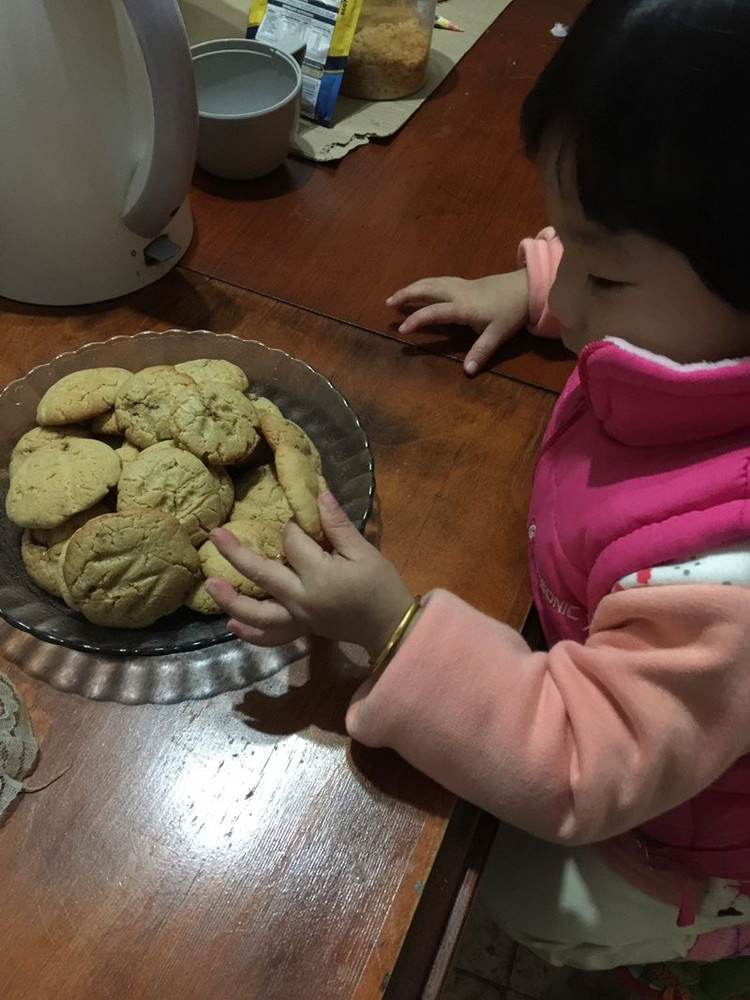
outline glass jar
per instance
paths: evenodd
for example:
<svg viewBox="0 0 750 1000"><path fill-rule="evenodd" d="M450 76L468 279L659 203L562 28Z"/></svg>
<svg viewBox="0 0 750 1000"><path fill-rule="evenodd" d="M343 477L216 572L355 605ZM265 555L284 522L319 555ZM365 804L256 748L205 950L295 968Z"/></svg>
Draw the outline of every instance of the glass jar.
<svg viewBox="0 0 750 1000"><path fill-rule="evenodd" d="M436 0L362 0L362 6L342 82L341 92L349 96L369 100L391 100L408 96L421 88L426 78L435 16Z"/></svg>

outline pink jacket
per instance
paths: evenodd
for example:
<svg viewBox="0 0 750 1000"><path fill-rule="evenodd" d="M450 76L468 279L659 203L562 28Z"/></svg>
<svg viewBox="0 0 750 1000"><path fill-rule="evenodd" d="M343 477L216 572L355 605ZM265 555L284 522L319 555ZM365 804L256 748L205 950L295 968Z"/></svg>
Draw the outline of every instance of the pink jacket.
<svg viewBox="0 0 750 1000"><path fill-rule="evenodd" d="M750 593L746 588L701 584L609 592L623 574L742 536L749 513L747 485L750 448L743 449L741 428L750 424L750 393L742 385L750 373L749 365L666 366L621 344L605 340L586 349L554 412L536 474L529 527L535 596L551 646L549 652L532 652L518 633L444 591L432 591L417 622L385 670L359 688L346 715L350 735L371 746L389 746L447 788L541 838L570 843L602 842L613 863L647 869L646 861L618 836L646 824L651 834L689 847L694 833L684 815L670 814L730 772L718 792L728 806L735 787L745 790L745 762L729 770L750 748ZM750 840L750 815L743 808L741 831L734 816L696 832L725 848L730 837ZM533 253L547 261L553 277L559 253L548 233L546 239L524 244L531 277ZM554 334L554 319L532 292L531 320ZM669 881L650 871L640 884L670 898Z"/></svg>

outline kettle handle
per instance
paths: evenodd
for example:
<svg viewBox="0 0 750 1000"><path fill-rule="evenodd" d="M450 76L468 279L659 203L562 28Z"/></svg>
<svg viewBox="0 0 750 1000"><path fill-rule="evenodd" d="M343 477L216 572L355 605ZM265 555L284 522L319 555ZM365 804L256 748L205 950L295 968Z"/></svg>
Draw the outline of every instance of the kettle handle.
<svg viewBox="0 0 750 1000"><path fill-rule="evenodd" d="M151 91L153 111L153 141L149 156L140 162L134 173L126 196L122 219L127 227L141 236L152 237L162 232L183 201L188 191L195 164L198 132L198 116L194 76L189 47L182 19L174 0L122 0L143 54Z"/></svg>

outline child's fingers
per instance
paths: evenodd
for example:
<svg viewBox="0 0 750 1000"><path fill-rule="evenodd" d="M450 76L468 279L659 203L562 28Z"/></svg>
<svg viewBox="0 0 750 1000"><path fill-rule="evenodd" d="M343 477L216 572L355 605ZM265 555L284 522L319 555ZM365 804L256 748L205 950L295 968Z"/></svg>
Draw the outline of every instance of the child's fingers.
<svg viewBox="0 0 750 1000"><path fill-rule="evenodd" d="M241 573L273 596L278 598L297 593L299 589L299 580L293 572L278 561L264 558L239 542L229 529L224 527L214 529L209 535L221 554Z"/></svg>
<svg viewBox="0 0 750 1000"><path fill-rule="evenodd" d="M508 340L515 331L515 326L504 327L499 323L494 322L489 324L468 351L464 361L464 369L470 377L486 366L499 346Z"/></svg>
<svg viewBox="0 0 750 1000"><path fill-rule="evenodd" d="M463 325L466 321L464 310L453 301L442 301L422 307L405 318L398 328L400 333L409 333L428 326L455 323Z"/></svg>
<svg viewBox="0 0 750 1000"><path fill-rule="evenodd" d="M226 613L248 625L262 629L276 629L289 626L295 619L283 605L271 600L259 600L239 593L227 581L217 577L209 577L206 581L206 589Z"/></svg>
<svg viewBox="0 0 750 1000"><path fill-rule="evenodd" d="M307 630L296 624L284 629L264 629L253 627L235 619L229 619L228 624L229 630L239 638L254 645L267 647L284 645L306 634Z"/></svg>
<svg viewBox="0 0 750 1000"><path fill-rule="evenodd" d="M421 279L395 292L386 299L386 305L395 308L414 308L427 305L446 298L450 293L449 288L452 278L433 278Z"/></svg>
<svg viewBox="0 0 750 1000"><path fill-rule="evenodd" d="M313 565L320 560L321 556L325 555L324 551L316 541L304 532L300 526L294 521L290 520L285 527L283 538L284 553L291 568L301 577L307 567Z"/></svg>
<svg viewBox="0 0 750 1000"><path fill-rule="evenodd" d="M325 491L319 495L317 499L323 531L331 546L342 556L350 559L370 549L370 543L366 541L338 503L330 491Z"/></svg>

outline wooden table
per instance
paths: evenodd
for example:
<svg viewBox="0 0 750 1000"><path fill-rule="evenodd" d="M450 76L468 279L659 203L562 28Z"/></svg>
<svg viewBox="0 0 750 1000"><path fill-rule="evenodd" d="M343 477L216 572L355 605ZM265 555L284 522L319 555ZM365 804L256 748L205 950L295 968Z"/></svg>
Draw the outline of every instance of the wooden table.
<svg viewBox="0 0 750 1000"><path fill-rule="evenodd" d="M343 712L365 669L362 650L315 641L309 654L251 688L175 705L128 705L82 698L30 677L23 667L44 660L47 674L64 687L66 652L1 627L0 664L26 697L42 750L32 787L63 775L47 789L24 796L0 834L1 1000L371 1000L413 1000L434 993L456 929L434 965L449 907L457 893L464 908L491 829L481 814L407 766L393 753L354 746L343 731ZM326 373L352 403L371 439L376 466L378 501L367 531L417 591L446 586L488 612L521 628L530 604L523 529L534 457L558 388L572 364L554 349L524 342L505 351L492 372L469 382L454 359L468 343L463 332L413 338L421 350L397 338L381 299L398 284L423 272L478 273L511 265L516 240L543 221L530 167L510 139L522 94L554 46L550 26L582 5L571 0L516 0L395 139L358 150L334 168L293 161L285 174L250 187L196 179L193 203L199 231L185 264L155 285L115 303L50 311L4 301L0 318L2 383L62 350L118 334L175 327L226 331L283 348Z"/></svg>

